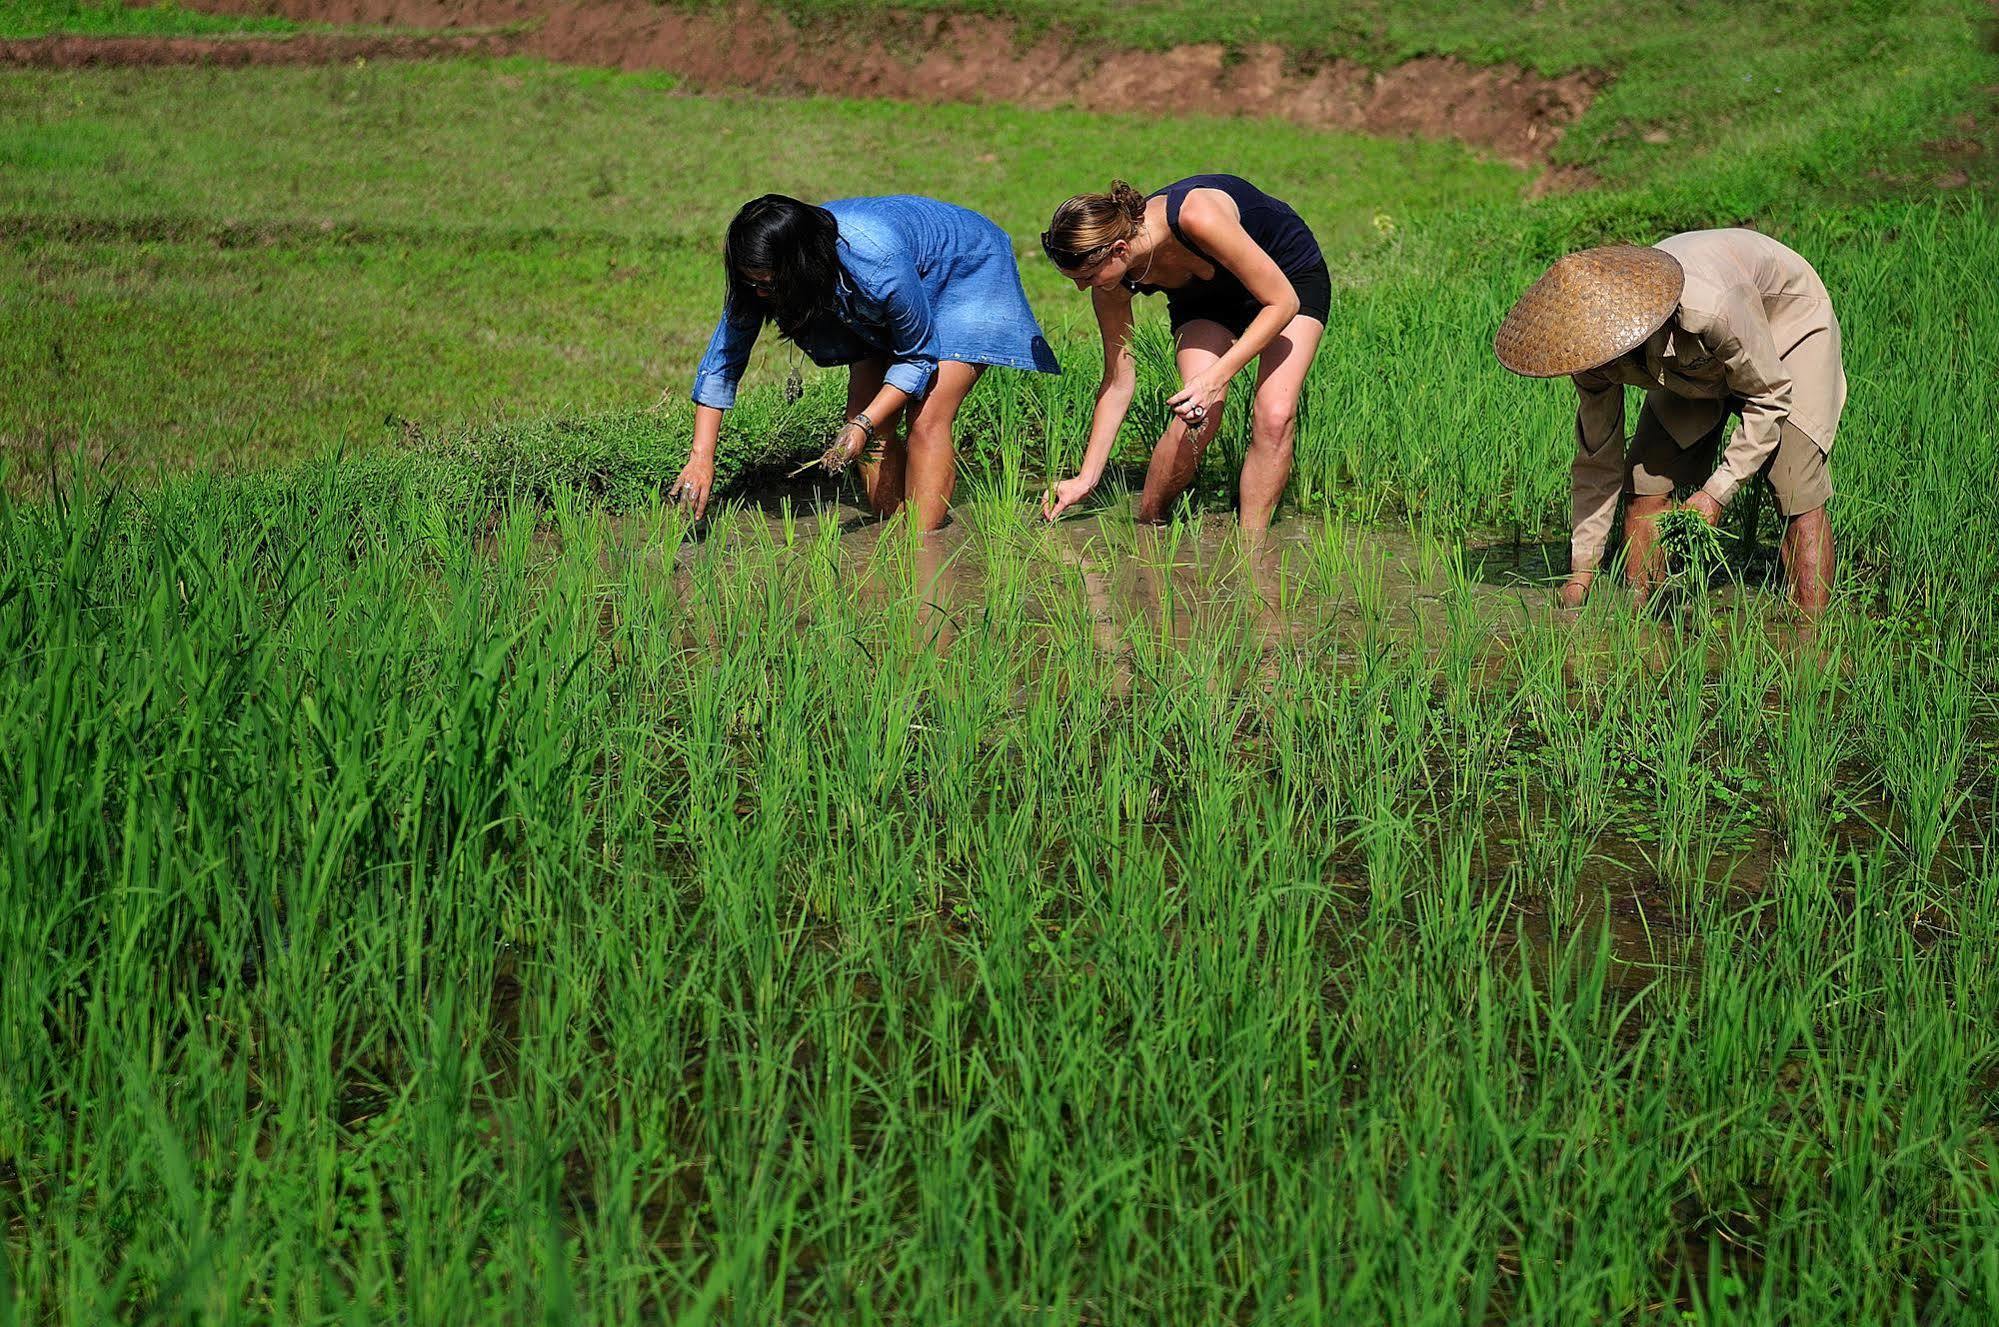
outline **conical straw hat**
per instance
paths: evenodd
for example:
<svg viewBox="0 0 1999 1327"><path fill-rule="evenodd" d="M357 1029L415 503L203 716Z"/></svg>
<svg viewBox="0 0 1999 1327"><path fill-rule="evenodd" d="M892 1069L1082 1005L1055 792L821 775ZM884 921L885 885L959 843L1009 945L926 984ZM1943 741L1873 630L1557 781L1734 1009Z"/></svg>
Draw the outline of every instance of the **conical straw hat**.
<svg viewBox="0 0 1999 1327"><path fill-rule="evenodd" d="M1644 343L1676 310L1685 278L1678 259L1658 248L1618 245L1590 249L1562 257L1520 297L1503 321L1493 345L1501 364L1515 373L1535 378L1563 376L1597 368Z"/></svg>

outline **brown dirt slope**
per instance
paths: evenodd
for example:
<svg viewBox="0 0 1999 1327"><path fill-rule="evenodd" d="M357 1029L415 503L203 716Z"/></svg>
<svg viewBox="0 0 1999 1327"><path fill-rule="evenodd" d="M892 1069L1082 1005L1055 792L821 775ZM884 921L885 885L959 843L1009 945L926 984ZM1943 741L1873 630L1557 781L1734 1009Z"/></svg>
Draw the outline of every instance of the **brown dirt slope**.
<svg viewBox="0 0 1999 1327"><path fill-rule="evenodd" d="M1006 102L1032 107L1074 106L1089 110L1276 117L1316 127L1385 135L1456 139L1518 165L1544 165L1564 129L1582 115L1606 78L1591 71L1550 78L1511 66L1480 67L1449 57L1421 57L1384 72L1339 59L1303 69L1280 47L1265 44L1231 51L1218 44L1187 45L1163 51L1104 48L1056 33L1029 42L1006 20L970 15L883 15L864 26L801 28L783 15L742 0L732 9L691 10L644 0L252 0L192 0L194 7L214 12L278 14L304 21L443 29L527 25L508 47L561 62L674 72L695 89L896 98L913 101Z"/></svg>

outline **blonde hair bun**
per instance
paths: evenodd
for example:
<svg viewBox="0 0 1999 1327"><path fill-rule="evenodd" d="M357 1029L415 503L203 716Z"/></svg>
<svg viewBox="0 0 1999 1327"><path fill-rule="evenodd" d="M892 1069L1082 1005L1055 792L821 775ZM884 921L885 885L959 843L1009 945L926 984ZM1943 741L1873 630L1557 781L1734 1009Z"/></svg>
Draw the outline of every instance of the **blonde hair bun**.
<svg viewBox="0 0 1999 1327"><path fill-rule="evenodd" d="M1113 179L1108 191L1076 195L1066 200L1056 209L1045 239L1052 257L1074 255L1084 260L1115 243L1132 240L1141 227L1147 200L1131 183Z"/></svg>

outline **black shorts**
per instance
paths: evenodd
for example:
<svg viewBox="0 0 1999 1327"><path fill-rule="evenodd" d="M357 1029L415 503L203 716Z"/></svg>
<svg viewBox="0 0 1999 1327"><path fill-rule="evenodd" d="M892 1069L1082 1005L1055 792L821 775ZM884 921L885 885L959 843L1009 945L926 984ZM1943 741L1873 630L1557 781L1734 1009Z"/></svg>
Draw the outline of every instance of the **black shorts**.
<svg viewBox="0 0 1999 1327"><path fill-rule="evenodd" d="M1264 306L1239 287L1218 291L1213 289L1214 283L1201 283L1200 287L1166 291L1171 328L1176 336L1187 323L1203 320L1219 323L1239 338ZM1310 317L1324 324L1329 316L1332 290L1329 268L1322 262L1309 269L1292 275L1290 279L1300 302L1299 316Z"/></svg>

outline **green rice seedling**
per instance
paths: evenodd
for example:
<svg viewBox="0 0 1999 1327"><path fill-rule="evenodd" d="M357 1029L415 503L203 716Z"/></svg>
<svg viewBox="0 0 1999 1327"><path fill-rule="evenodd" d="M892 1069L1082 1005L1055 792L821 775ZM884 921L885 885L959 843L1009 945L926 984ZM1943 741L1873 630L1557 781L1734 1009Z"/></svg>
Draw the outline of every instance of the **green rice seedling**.
<svg viewBox="0 0 1999 1327"><path fill-rule="evenodd" d="M1662 879L1684 898L1713 878L1715 841L1711 830L1718 808L1714 805L1708 752L1713 739L1703 667L1705 652L1681 649L1668 669L1652 680L1654 687L1633 693L1637 754L1652 775L1652 795L1658 818L1654 865Z"/></svg>
<svg viewBox="0 0 1999 1327"><path fill-rule="evenodd" d="M1707 589L1716 573L1726 567L1726 554L1721 530L1691 508L1676 506L1654 518L1657 529L1657 549L1664 566L1664 579L1660 588L1675 600L1705 605Z"/></svg>
<svg viewBox="0 0 1999 1327"><path fill-rule="evenodd" d="M1863 681L1875 724L1868 730L1881 775L1896 809L1896 836L1903 847L1912 878L1929 880L1973 791L1963 779L1969 752L1974 683L1967 670L1967 647L1961 639L1948 636L1929 651L1906 658L1876 650L1867 661Z"/></svg>
<svg viewBox="0 0 1999 1327"><path fill-rule="evenodd" d="M1779 675L1777 704L1766 714L1768 761L1777 829L1789 851L1800 851L1824 839L1842 796L1838 774L1854 750L1849 708L1841 703L1840 679L1849 657L1842 643L1827 639L1819 650L1803 651Z"/></svg>

